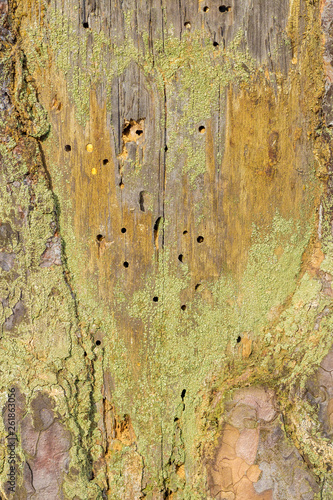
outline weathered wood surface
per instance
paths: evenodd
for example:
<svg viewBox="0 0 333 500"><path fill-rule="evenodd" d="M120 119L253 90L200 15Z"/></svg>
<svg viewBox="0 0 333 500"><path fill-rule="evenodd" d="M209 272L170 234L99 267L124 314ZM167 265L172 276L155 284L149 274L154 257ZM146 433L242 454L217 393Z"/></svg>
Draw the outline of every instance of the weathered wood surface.
<svg viewBox="0 0 333 500"><path fill-rule="evenodd" d="M2 84L0 251L2 316L1 361L1 395L4 411L2 430L2 497L26 499L182 499L275 500L332 498L332 430L333 372L331 302L332 298L331 99L331 44L332 2L311 0L149 1L38 0L1 2ZM17 393L18 456L16 493L11 495L6 482L8 469L5 435L7 391L15 385Z"/></svg>

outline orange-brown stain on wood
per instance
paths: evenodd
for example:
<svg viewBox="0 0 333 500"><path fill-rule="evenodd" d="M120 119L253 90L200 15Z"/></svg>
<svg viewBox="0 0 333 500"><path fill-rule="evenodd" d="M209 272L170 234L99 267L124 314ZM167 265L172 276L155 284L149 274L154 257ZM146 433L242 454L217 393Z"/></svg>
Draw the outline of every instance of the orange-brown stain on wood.
<svg viewBox="0 0 333 500"><path fill-rule="evenodd" d="M304 148L295 149L293 139L296 133L297 141L307 141L306 127L300 128L300 122L307 117L292 111L298 109L297 95L296 91L286 94L282 92L275 96L273 89L268 82L262 81L260 85L254 86L250 89L242 89L237 95L231 88L228 94L228 109L224 158L222 164L223 212L226 223L226 232L222 248L223 256L228 268L240 275L245 267L254 224L265 228L269 225L277 211L286 219L298 219L301 212L304 224L313 211L319 191L312 179L309 159L314 153L308 148L308 159L304 154ZM311 185L310 189L302 189L309 181Z"/></svg>

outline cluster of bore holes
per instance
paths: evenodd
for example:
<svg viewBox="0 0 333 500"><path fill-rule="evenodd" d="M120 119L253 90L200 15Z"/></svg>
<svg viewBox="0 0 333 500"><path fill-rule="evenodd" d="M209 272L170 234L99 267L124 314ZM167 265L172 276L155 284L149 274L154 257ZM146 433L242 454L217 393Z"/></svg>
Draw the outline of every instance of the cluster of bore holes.
<svg viewBox="0 0 333 500"><path fill-rule="evenodd" d="M199 244L200 243L204 241L204 240L203 236L198 236L197 240ZM183 254L179 254L178 256L178 260L183 263ZM159 300L158 296L154 296L152 300L153 300L154 303L158 302ZM181 307L181 311L185 311L187 307L184 303ZM201 286L200 283L199 283L195 285L195 290L196 290ZM184 235L188 234L188 232L189 231L185 230L183 232Z"/></svg>
<svg viewBox="0 0 333 500"><path fill-rule="evenodd" d="M223 5L219 7L219 11L222 13L229 12L231 10L231 6L227 6Z"/></svg>
<svg viewBox="0 0 333 500"><path fill-rule="evenodd" d="M231 6L222 5L220 6L219 7L219 12L224 13L228 12L231 10ZM184 24L184 27L190 29L191 27L191 23L188 21L187 20ZM206 13L209 11L209 7L208 6L204 6L203 8L203 12Z"/></svg>
<svg viewBox="0 0 333 500"><path fill-rule="evenodd" d="M197 242L200 243L201 243L204 241L204 237L202 236L198 236L197 238ZM179 254L178 256L178 260L183 263L183 254ZM195 285L195 291L199 289L198 288L202 285L199 283ZM185 311L186 310L186 306L185 304L181 306L181 310ZM183 234L184 235L188 234L188 231L184 229Z"/></svg>
<svg viewBox="0 0 333 500"><path fill-rule="evenodd" d="M70 152L72 149L71 145L68 144L64 146L64 148L66 152ZM102 160L103 165L107 165L109 162L110 161L106 158Z"/></svg>
<svg viewBox="0 0 333 500"><path fill-rule="evenodd" d="M231 6L228 6L223 5L219 6L219 12L224 13L229 12L231 10ZM209 7L208 6L204 6L206 7L203 7L203 12L206 13L209 11ZM219 48L219 43L217 41L213 41L213 46L217 48L218 46Z"/></svg>
<svg viewBox="0 0 333 500"><path fill-rule="evenodd" d="M98 234L96 237L96 239L98 243L102 242L105 238L102 234ZM129 263L126 261L124 261L123 264L124 267L127 268L129 267ZM125 234L127 230L124 226L122 229L121 227L121 233Z"/></svg>
<svg viewBox="0 0 333 500"><path fill-rule="evenodd" d="M231 10L231 6L229 6L221 5L219 8L219 12L223 13L227 12ZM208 6L204 6L206 7L203 7L203 12L207 13L209 11L209 7Z"/></svg>

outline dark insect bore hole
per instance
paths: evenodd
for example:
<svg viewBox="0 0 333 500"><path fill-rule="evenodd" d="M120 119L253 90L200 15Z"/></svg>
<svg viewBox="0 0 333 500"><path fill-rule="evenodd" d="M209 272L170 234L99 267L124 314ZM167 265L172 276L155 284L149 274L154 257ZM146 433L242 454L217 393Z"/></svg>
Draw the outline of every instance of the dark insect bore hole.
<svg viewBox="0 0 333 500"><path fill-rule="evenodd" d="M83 22L83 27L85 28L89 28L89 26L88 22Z"/></svg>
<svg viewBox="0 0 333 500"><path fill-rule="evenodd" d="M209 7L207 6L206 5L203 9L203 12L208 12L209 11Z"/></svg>
<svg viewBox="0 0 333 500"><path fill-rule="evenodd" d="M181 310L185 311L186 309L186 305L182 305L181 308Z"/></svg>
<svg viewBox="0 0 333 500"><path fill-rule="evenodd" d="M206 130L204 126L200 126L198 129L201 134L205 133L205 129Z"/></svg>
<svg viewBox="0 0 333 500"><path fill-rule="evenodd" d="M101 234L98 234L96 237L97 241L99 241L99 242L103 240L104 238L105 237Z"/></svg>
<svg viewBox="0 0 333 500"><path fill-rule="evenodd" d="M185 22L184 25L186 28L190 28L191 27L191 23L189 22Z"/></svg>
<svg viewBox="0 0 333 500"><path fill-rule="evenodd" d="M108 164L109 160L107 159L103 159L103 165L104 165Z"/></svg>
<svg viewBox="0 0 333 500"><path fill-rule="evenodd" d="M188 232L189 231L185 230L183 231L183 235L187 234Z"/></svg>
<svg viewBox="0 0 333 500"><path fill-rule="evenodd" d="M122 228L121 229L121 233L126 233L127 229L124 227Z"/></svg>
<svg viewBox="0 0 333 500"><path fill-rule="evenodd" d="M141 136L143 134L143 130L136 130L136 134L139 136Z"/></svg>
<svg viewBox="0 0 333 500"><path fill-rule="evenodd" d="M166 151L164 152L168 151L168 146L165 146L164 150Z"/></svg>
<svg viewBox="0 0 333 500"><path fill-rule="evenodd" d="M213 45L214 47L218 47L219 45L219 43L215 41L214 40Z"/></svg>
<svg viewBox="0 0 333 500"><path fill-rule="evenodd" d="M65 149L66 152L70 152L71 150L71 146L69 145L65 145L64 149Z"/></svg>
<svg viewBox="0 0 333 500"><path fill-rule="evenodd" d="M178 260L181 262L183 262L183 254L181 254L178 256Z"/></svg>
<svg viewBox="0 0 333 500"><path fill-rule="evenodd" d="M159 300L157 296L154 296L153 299L154 302L158 302L158 300Z"/></svg>
<svg viewBox="0 0 333 500"><path fill-rule="evenodd" d="M96 344L97 346L101 345L101 341L100 340L96 340Z"/></svg>
<svg viewBox="0 0 333 500"><path fill-rule="evenodd" d="M154 241L155 249L158 250L159 248L159 236L160 230L159 230L162 218L160 217L158 217L154 225Z"/></svg>
<svg viewBox="0 0 333 500"><path fill-rule="evenodd" d="M126 260L123 264L124 267L127 268L129 267L129 264Z"/></svg>
<svg viewBox="0 0 333 500"><path fill-rule="evenodd" d="M139 200L140 210L143 212L145 212L144 200L144 196L145 192L143 191L141 191L139 196Z"/></svg>
<svg viewBox="0 0 333 500"><path fill-rule="evenodd" d="M223 13L226 12L230 11L231 8L232 7L223 5L219 7L219 11Z"/></svg>
<svg viewBox="0 0 333 500"><path fill-rule="evenodd" d="M196 290L202 285L200 283L195 285L195 290Z"/></svg>
<svg viewBox="0 0 333 500"><path fill-rule="evenodd" d="M197 242L200 243L202 243L204 241L204 237L202 236L198 236L197 238Z"/></svg>
<svg viewBox="0 0 333 500"><path fill-rule="evenodd" d="M241 338L242 337L238 336L237 341L237 343L240 343L241 342Z"/></svg>
<svg viewBox="0 0 333 500"><path fill-rule="evenodd" d="M181 393L181 397L183 400L186 394L186 389L183 389Z"/></svg>

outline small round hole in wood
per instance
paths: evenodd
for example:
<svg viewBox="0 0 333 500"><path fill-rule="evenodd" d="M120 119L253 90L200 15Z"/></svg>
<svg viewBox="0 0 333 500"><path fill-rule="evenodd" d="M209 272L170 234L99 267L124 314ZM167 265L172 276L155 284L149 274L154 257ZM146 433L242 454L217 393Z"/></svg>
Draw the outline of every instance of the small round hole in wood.
<svg viewBox="0 0 333 500"><path fill-rule="evenodd" d="M209 11L209 7L207 6L206 5L203 9L203 13L204 11L205 13Z"/></svg>
<svg viewBox="0 0 333 500"><path fill-rule="evenodd" d="M103 165L104 165L108 164L109 160L107 159L103 159Z"/></svg>
<svg viewBox="0 0 333 500"><path fill-rule="evenodd" d="M185 235L189 233L187 232L189 231L185 230L183 231L183 235Z"/></svg>
<svg viewBox="0 0 333 500"><path fill-rule="evenodd" d="M154 302L158 302L159 298L156 296L154 296L153 299Z"/></svg>
<svg viewBox="0 0 333 500"><path fill-rule="evenodd" d="M219 47L219 43L215 41L213 43L214 48L215 47Z"/></svg>
<svg viewBox="0 0 333 500"><path fill-rule="evenodd" d="M140 129L136 130L136 134L139 136L141 136L143 134L143 130L138 130Z"/></svg>
<svg viewBox="0 0 333 500"><path fill-rule="evenodd" d="M238 336L237 341L237 343L240 343L241 341L241 336Z"/></svg>
<svg viewBox="0 0 333 500"><path fill-rule="evenodd" d="M99 346L101 345L101 341L100 340L96 340L96 345Z"/></svg>
<svg viewBox="0 0 333 500"><path fill-rule="evenodd" d="M70 152L71 150L71 146L69 145L65 145L64 149L65 149L66 152Z"/></svg>
<svg viewBox="0 0 333 500"><path fill-rule="evenodd" d="M121 229L121 233L124 233L122 234L126 233L127 229L124 227L122 228Z"/></svg>
<svg viewBox="0 0 333 500"><path fill-rule="evenodd" d="M183 254L179 254L178 259L179 261L183 263Z"/></svg>
<svg viewBox="0 0 333 500"><path fill-rule="evenodd" d="M184 311L186 310L186 305L185 304L181 306L181 310Z"/></svg>
<svg viewBox="0 0 333 500"><path fill-rule="evenodd" d="M83 22L82 24L85 29L89 28L89 23L87 22Z"/></svg>
<svg viewBox="0 0 333 500"><path fill-rule="evenodd" d="M185 28L190 29L191 27L191 23L189 22L185 22L184 24Z"/></svg>
<svg viewBox="0 0 333 500"><path fill-rule="evenodd" d="M129 264L126 260L123 264L124 267L127 268L129 267Z"/></svg>
<svg viewBox="0 0 333 500"><path fill-rule="evenodd" d="M227 12L231 10L231 8L232 7L223 5L219 7L219 11L222 13L223 13Z"/></svg>
<svg viewBox="0 0 333 500"><path fill-rule="evenodd" d="M97 241L100 242L104 239L104 236L102 234L98 234L96 237Z"/></svg>
<svg viewBox="0 0 333 500"><path fill-rule="evenodd" d="M200 243L202 243L204 241L204 237L202 236L198 236L197 238L197 242Z"/></svg>
<svg viewBox="0 0 333 500"><path fill-rule="evenodd" d="M201 134L204 134L206 130L205 127L206 126L199 126L199 128L198 129Z"/></svg>

